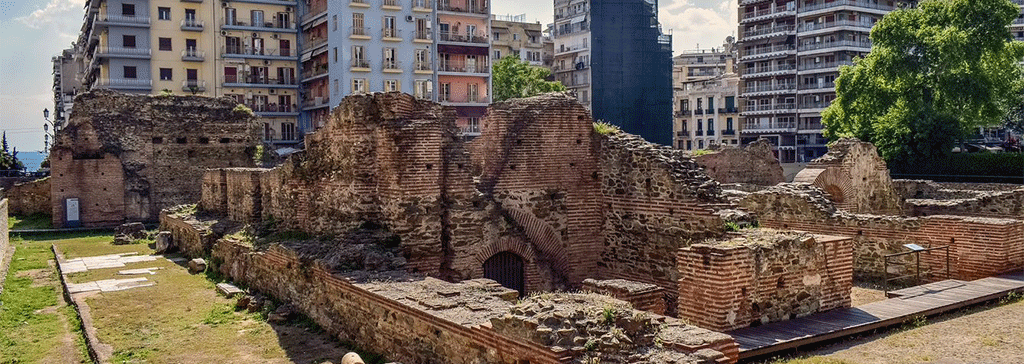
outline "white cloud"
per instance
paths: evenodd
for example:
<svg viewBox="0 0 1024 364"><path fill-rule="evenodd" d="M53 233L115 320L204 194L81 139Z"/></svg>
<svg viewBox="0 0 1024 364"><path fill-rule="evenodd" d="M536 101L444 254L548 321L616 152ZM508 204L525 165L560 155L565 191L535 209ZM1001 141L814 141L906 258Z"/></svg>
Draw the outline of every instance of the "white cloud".
<svg viewBox="0 0 1024 364"><path fill-rule="evenodd" d="M38 9L27 15L14 19L30 28L35 29L40 29L46 25L62 21L70 15L77 14L81 14L81 10L85 4L85 0L51 0L43 9Z"/></svg>
<svg viewBox="0 0 1024 364"><path fill-rule="evenodd" d="M720 47L727 36L735 35L737 28L737 18L738 6L736 0L723 1L713 8L707 8L693 7L690 0L676 0L670 2L659 9L659 19L664 29L671 29L673 33L673 47L676 54L686 50L691 50L697 47L703 48Z"/></svg>

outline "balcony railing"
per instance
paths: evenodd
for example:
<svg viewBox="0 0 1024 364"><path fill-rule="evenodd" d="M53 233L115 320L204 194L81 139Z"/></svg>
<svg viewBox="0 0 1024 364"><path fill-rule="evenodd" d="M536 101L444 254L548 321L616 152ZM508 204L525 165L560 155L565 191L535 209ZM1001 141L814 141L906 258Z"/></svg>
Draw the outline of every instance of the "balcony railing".
<svg viewBox="0 0 1024 364"><path fill-rule="evenodd" d="M688 109L686 110L679 110L674 113L674 117L676 118L680 118L689 117L690 115L690 110Z"/></svg>
<svg viewBox="0 0 1024 364"><path fill-rule="evenodd" d="M418 61L414 63L414 70L417 71L432 71L431 64L430 62L422 61Z"/></svg>
<svg viewBox="0 0 1024 364"><path fill-rule="evenodd" d="M828 107L831 103L832 102L807 102L803 103L800 103L799 108L802 109L823 109Z"/></svg>
<svg viewBox="0 0 1024 364"><path fill-rule="evenodd" d="M734 135L736 134L735 130L731 129L725 129L727 130L722 130L721 135L725 136L726 135Z"/></svg>
<svg viewBox="0 0 1024 364"><path fill-rule="evenodd" d="M182 91L189 92L206 92L206 82L203 80L185 80L182 84Z"/></svg>
<svg viewBox="0 0 1024 364"><path fill-rule="evenodd" d="M689 137L689 132L686 130L676 131L676 135L678 138L682 138Z"/></svg>
<svg viewBox="0 0 1024 364"><path fill-rule="evenodd" d="M430 0L413 0L412 2L414 10L415 9L431 9L432 5L432 1Z"/></svg>
<svg viewBox="0 0 1024 364"><path fill-rule="evenodd" d="M386 59L382 61L382 69L385 70L400 70L402 66L402 62L394 59Z"/></svg>
<svg viewBox="0 0 1024 364"><path fill-rule="evenodd" d="M836 27L845 27L843 26L865 28L870 29L874 24L858 21L840 20L842 21L837 21L821 23L806 23L800 26L799 30L802 32L806 32L811 31Z"/></svg>
<svg viewBox="0 0 1024 364"><path fill-rule="evenodd" d="M186 31L203 31L205 23L203 20L191 19L183 19L180 23L180 29Z"/></svg>
<svg viewBox="0 0 1024 364"><path fill-rule="evenodd" d="M715 132L714 129L711 129L707 130L707 136L715 136Z"/></svg>
<svg viewBox="0 0 1024 364"><path fill-rule="evenodd" d="M96 53L111 56L129 56L136 57L151 56L151 48L136 48L114 47L108 47L104 46L98 48Z"/></svg>
<svg viewBox="0 0 1024 364"><path fill-rule="evenodd" d="M439 99L443 102L456 103L489 103L489 99L487 96L471 95L465 95L457 96L441 94Z"/></svg>
<svg viewBox="0 0 1024 364"><path fill-rule="evenodd" d="M314 96L308 98L304 100L302 104L303 108L314 108L326 106L330 103L330 97L320 96Z"/></svg>
<svg viewBox="0 0 1024 364"><path fill-rule="evenodd" d="M414 34L414 39L419 40L432 40L432 32L425 30L416 30Z"/></svg>
<svg viewBox="0 0 1024 364"><path fill-rule="evenodd" d="M490 13L487 7L481 5L471 0L467 0L466 3L469 6L455 6L449 2L437 1L437 11L455 12L479 14L485 14L489 16Z"/></svg>
<svg viewBox="0 0 1024 364"><path fill-rule="evenodd" d="M853 61L841 61L839 62L823 62L815 63L799 64L799 70L802 71L808 70L827 69L832 69L837 68L844 65L853 65Z"/></svg>
<svg viewBox="0 0 1024 364"><path fill-rule="evenodd" d="M792 129L795 129L796 124L795 121L766 121L744 122L744 131L765 130Z"/></svg>
<svg viewBox="0 0 1024 364"><path fill-rule="evenodd" d="M563 45L559 48L555 50L556 55L557 54L573 52L583 50L589 49L589 44L576 44L574 45Z"/></svg>
<svg viewBox="0 0 1024 364"><path fill-rule="evenodd" d="M441 62L438 66L438 71L441 72L475 73L486 73L490 72L490 68L488 62L485 61L469 62L448 61L450 62Z"/></svg>
<svg viewBox="0 0 1024 364"><path fill-rule="evenodd" d="M792 83L781 83L783 84L767 85L752 85L748 86L744 89L744 93L758 93L762 92L783 91L794 91L796 88L796 84Z"/></svg>
<svg viewBox="0 0 1024 364"><path fill-rule="evenodd" d="M813 90L824 89L835 88L835 82L819 82L821 83L804 84L800 84L799 89L802 90Z"/></svg>
<svg viewBox="0 0 1024 364"><path fill-rule="evenodd" d="M401 32L402 31L394 28L382 28L382 37L389 38L400 38L402 37Z"/></svg>
<svg viewBox="0 0 1024 364"><path fill-rule="evenodd" d="M382 3L383 6L399 6L397 0L383 0ZM362 0L364 1L366 0Z"/></svg>
<svg viewBox="0 0 1024 364"><path fill-rule="evenodd" d="M769 27L758 29L749 30L744 32L744 37L755 37L769 34L793 32L795 28L793 25L786 25L780 26Z"/></svg>
<svg viewBox="0 0 1024 364"><path fill-rule="evenodd" d="M351 59L350 64L351 68L369 68L370 66L368 61L364 59Z"/></svg>
<svg viewBox="0 0 1024 364"><path fill-rule="evenodd" d="M351 26L350 29L350 36L370 36L370 31L368 27L359 27Z"/></svg>
<svg viewBox="0 0 1024 364"><path fill-rule="evenodd" d="M234 84L244 84L267 85L296 85L296 81L294 79L286 78L283 79L273 78L257 75L225 75L222 77L223 83Z"/></svg>
<svg viewBox="0 0 1024 364"><path fill-rule="evenodd" d="M440 36L440 41L449 42L477 43L484 44L488 44L488 36L484 34L480 33L474 34L476 35L459 34L448 32L442 32L438 35Z"/></svg>
<svg viewBox="0 0 1024 364"><path fill-rule="evenodd" d="M700 108L696 109L694 111L695 116L696 115L702 115L704 114L704 110Z"/></svg>
<svg viewBox="0 0 1024 364"><path fill-rule="evenodd" d="M200 61L200 62L205 60L205 52L194 48L187 48L181 52L182 60L185 61Z"/></svg>
<svg viewBox="0 0 1024 364"><path fill-rule="evenodd" d="M328 39L326 37L322 37L320 38L311 38L307 39L305 45L306 43L305 49L310 50L318 47L327 43Z"/></svg>
<svg viewBox="0 0 1024 364"><path fill-rule="evenodd" d="M122 78L120 79L98 79L96 82L96 87L107 88L152 88L152 79L130 79Z"/></svg>
<svg viewBox="0 0 1024 364"><path fill-rule="evenodd" d="M751 19L764 17L768 18L774 15L780 15L787 14L795 12L795 2L790 2L788 6L782 7L768 8L759 10L752 12L748 12L743 14L742 21L752 20Z"/></svg>
<svg viewBox="0 0 1024 364"><path fill-rule="evenodd" d="M226 46L221 47L222 54L229 55L265 56L278 57L293 57L297 55L289 48L284 49L264 48L255 48L247 46Z"/></svg>
<svg viewBox="0 0 1024 364"><path fill-rule="evenodd" d="M695 136L702 136L704 135L704 131L701 129L699 129L695 131Z"/></svg>
<svg viewBox="0 0 1024 364"><path fill-rule="evenodd" d="M747 57L780 52L786 52L795 51L796 49L794 46L785 44L780 44L772 46L748 49L744 55L744 57Z"/></svg>
<svg viewBox="0 0 1024 364"><path fill-rule="evenodd" d="M279 30L295 30L296 26L294 22L277 22L277 21L254 23L247 19L231 19L221 18L221 23L222 27L231 28L256 28L260 30L266 30L270 31Z"/></svg>
<svg viewBox="0 0 1024 364"><path fill-rule="evenodd" d="M808 5L802 5L800 10L803 13L842 6L854 6L858 7L882 10L895 10L894 6L884 4L867 2L868 1L842 0L835 0L837 1L832 1Z"/></svg>
<svg viewBox="0 0 1024 364"><path fill-rule="evenodd" d="M743 72L743 76L747 77L751 77L756 75L763 74L778 72L796 71L796 66L792 64L773 64L766 67L752 67L748 68Z"/></svg>
<svg viewBox="0 0 1024 364"><path fill-rule="evenodd" d="M313 66L309 69L303 71L302 76L303 80L325 75L328 73L329 67L327 64L319 64Z"/></svg>
<svg viewBox="0 0 1024 364"><path fill-rule="evenodd" d="M116 15L115 15L105 15L97 17L96 21L106 23L115 23L130 24L145 25L150 24L150 18L147 16Z"/></svg>
<svg viewBox="0 0 1024 364"><path fill-rule="evenodd" d="M254 103L250 101L244 104L248 107L253 111L259 113L292 113L298 111L296 105L290 104L262 103Z"/></svg>
<svg viewBox="0 0 1024 364"><path fill-rule="evenodd" d="M729 108L719 108L718 111L719 114L735 113L739 111L738 110L736 107L733 107Z"/></svg>
<svg viewBox="0 0 1024 364"><path fill-rule="evenodd" d="M305 23L313 19L318 17L327 11L327 6L326 2L321 2L314 6L310 7L307 13L301 17L300 22Z"/></svg>
<svg viewBox="0 0 1024 364"><path fill-rule="evenodd" d="M846 47L871 48L873 44L869 41L860 41L845 40L841 41L822 42L814 43L806 43L799 46L799 51L808 51L820 49L839 47Z"/></svg>

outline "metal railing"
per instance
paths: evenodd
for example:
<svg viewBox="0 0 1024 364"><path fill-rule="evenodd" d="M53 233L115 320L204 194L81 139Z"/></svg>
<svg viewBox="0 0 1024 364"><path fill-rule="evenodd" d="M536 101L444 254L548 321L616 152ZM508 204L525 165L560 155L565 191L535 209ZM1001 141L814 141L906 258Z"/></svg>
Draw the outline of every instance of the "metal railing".
<svg viewBox="0 0 1024 364"><path fill-rule="evenodd" d="M323 38L310 38L306 40L306 48L307 50L319 47L320 46L327 43L328 39L325 37L321 37Z"/></svg>
<svg viewBox="0 0 1024 364"><path fill-rule="evenodd" d="M296 85L296 80L289 78L277 79L279 78L271 78L259 75L249 74L251 75L223 75L222 79L223 83L244 84L275 85Z"/></svg>
<svg viewBox="0 0 1024 364"><path fill-rule="evenodd" d="M413 8L431 9L432 3L430 0L413 0Z"/></svg>
<svg viewBox="0 0 1024 364"><path fill-rule="evenodd" d="M794 46L785 44L776 45L767 47L760 47L749 49L745 52L744 57L754 56L759 55L772 53L783 52L795 51L796 49Z"/></svg>
<svg viewBox="0 0 1024 364"><path fill-rule="evenodd" d="M304 100L302 104L304 108L309 108L321 106L328 104L330 99L329 97L319 96L311 97Z"/></svg>
<svg viewBox="0 0 1024 364"><path fill-rule="evenodd" d="M456 12L479 14L483 14L490 15L489 10L484 6L472 0L466 0L467 6L455 6L448 2L437 1L437 11Z"/></svg>
<svg viewBox="0 0 1024 364"><path fill-rule="evenodd" d="M433 39L432 34L432 32L424 30L418 30L414 32L414 39L425 40L431 40Z"/></svg>
<svg viewBox="0 0 1024 364"><path fill-rule="evenodd" d="M448 95L440 94L440 100L444 102L459 103L489 103L489 99L487 96L471 95L462 95L458 97L452 95Z"/></svg>
<svg viewBox="0 0 1024 364"><path fill-rule="evenodd" d="M112 79L109 78L105 79L99 79L95 82L97 87L152 87L152 79L130 79L126 78L116 79L118 78Z"/></svg>
<svg viewBox="0 0 1024 364"><path fill-rule="evenodd" d="M800 90L813 90L833 88L835 87L835 82L819 82L821 83L804 84L800 84L799 87Z"/></svg>
<svg viewBox="0 0 1024 364"><path fill-rule="evenodd" d="M115 55L142 56L151 56L151 48L137 48L115 47L104 46L98 48L96 52L98 54Z"/></svg>
<svg viewBox="0 0 1024 364"><path fill-rule="evenodd" d="M284 112L282 113L296 112L298 111L296 105L290 104L262 103L257 104L250 101L244 104L255 112Z"/></svg>
<svg viewBox="0 0 1024 364"><path fill-rule="evenodd" d="M182 84L182 90L188 92L198 92L205 91L206 87L206 83L205 80L185 80Z"/></svg>
<svg viewBox="0 0 1024 364"><path fill-rule="evenodd" d="M833 68L837 68L844 65L853 65L853 61L839 61L837 62L824 62L805 64L800 64L798 70L802 71L809 70L826 69Z"/></svg>
<svg viewBox="0 0 1024 364"><path fill-rule="evenodd" d="M911 251L885 255L883 263L884 281L885 293L887 298L892 298L889 296L890 288L890 282L901 280L914 277L914 285L921 285L921 274L922 276L920 253L925 252L930 252L936 250L945 250L945 279L950 279L950 265L949 246L942 246L925 248L912 244L907 244L903 246L913 249ZM915 268L913 273L890 277L889 266L908 266L909 262L895 261L892 259L912 254L915 256L914 263ZM930 269L924 274L928 276L934 276L934 272Z"/></svg>
<svg viewBox="0 0 1024 364"><path fill-rule="evenodd" d="M781 110L791 110L795 109L795 103L779 103L777 104L748 105L745 111L750 112L766 111Z"/></svg>
<svg viewBox="0 0 1024 364"><path fill-rule="evenodd" d="M187 30L191 29L202 30L205 24L204 20L190 19L185 18L180 23L180 28L183 30Z"/></svg>
<svg viewBox="0 0 1024 364"><path fill-rule="evenodd" d="M393 59L386 59L382 61L382 69L387 70L400 70L402 66L402 65L401 61Z"/></svg>
<svg viewBox="0 0 1024 364"><path fill-rule="evenodd" d="M303 71L301 75L302 79L307 79L319 76L326 75L328 72L329 68L328 64L318 64L313 66L309 69Z"/></svg>
<svg viewBox="0 0 1024 364"><path fill-rule="evenodd" d="M266 48L255 48L248 46L230 46L226 45L221 47L222 54L233 55L269 56L290 57L295 56L294 52L289 48L284 49Z"/></svg>
<svg viewBox="0 0 1024 364"><path fill-rule="evenodd" d="M744 93L756 93L760 92L783 91L792 91L796 90L796 83L782 83L784 84L766 85L753 85L749 86L744 89Z"/></svg>
<svg viewBox="0 0 1024 364"><path fill-rule="evenodd" d="M490 72L490 67L487 61L468 62L450 61L448 62L441 62L438 66L438 71L445 72L474 73L485 73Z"/></svg>
<svg viewBox="0 0 1024 364"><path fill-rule="evenodd" d="M799 31L804 32L811 31L836 27L848 26L866 28L870 29L874 24L858 21L842 20L838 21L819 23L806 23L800 26Z"/></svg>
<svg viewBox="0 0 1024 364"><path fill-rule="evenodd" d="M327 5L325 1L321 3L316 5L309 8L307 13L301 17L300 22L305 23L313 19L318 17L323 13L327 12Z"/></svg>
<svg viewBox="0 0 1024 364"><path fill-rule="evenodd" d="M294 22L282 23L275 21L255 23L250 21L252 20L235 18L233 19L221 18L221 27L246 27L250 28L275 29L282 29L293 30L297 28Z"/></svg>
<svg viewBox="0 0 1024 364"><path fill-rule="evenodd" d="M389 38L401 38L401 30L400 30L393 28L382 28L382 37Z"/></svg>
<svg viewBox="0 0 1024 364"><path fill-rule="evenodd" d="M147 16L119 15L106 15L97 17L96 21L100 22L111 23L143 24L150 24L150 18Z"/></svg>
<svg viewBox="0 0 1024 364"><path fill-rule="evenodd" d="M370 36L370 32L368 27L361 27L351 26L350 29L350 35L357 36Z"/></svg>
<svg viewBox="0 0 1024 364"><path fill-rule="evenodd" d="M205 52L194 48L186 48L181 52L182 60L201 60L205 59Z"/></svg>
<svg viewBox="0 0 1024 364"><path fill-rule="evenodd" d="M846 0L838 0L834 1L826 2L816 4L806 5L802 5L800 9L803 12L808 12L842 6L852 6L882 10L895 10L894 6L868 2L864 1Z"/></svg>
<svg viewBox="0 0 1024 364"><path fill-rule="evenodd" d="M475 43L486 44L488 43L488 36L479 32L475 35L459 34L448 32L439 32L440 41L453 42Z"/></svg>
<svg viewBox="0 0 1024 364"><path fill-rule="evenodd" d="M417 71L430 71L432 70L431 65L431 63L426 61L417 61L415 62L414 63L414 70Z"/></svg>
<svg viewBox="0 0 1024 364"><path fill-rule="evenodd" d="M764 35L777 33L792 32L796 29L793 25L785 25L783 26L777 26L758 29L749 30L744 32L744 37L754 37Z"/></svg>
<svg viewBox="0 0 1024 364"><path fill-rule="evenodd" d="M795 12L795 6L791 5L789 6L763 9L752 12L748 12L743 14L742 20L747 20L755 18L768 16L775 15L780 15ZM787 4L795 4L795 2L791 2Z"/></svg>
<svg viewBox="0 0 1024 364"><path fill-rule="evenodd" d="M812 43L806 43L799 46L799 51L807 51L827 48L840 47L850 47L871 48L873 44L869 41L861 41L844 40L840 41L836 41Z"/></svg>
<svg viewBox="0 0 1024 364"><path fill-rule="evenodd" d="M744 71L744 75L747 76L763 73L776 72L791 71L796 70L796 66L792 64L773 64L766 67L752 67L748 68Z"/></svg>
<svg viewBox="0 0 1024 364"><path fill-rule="evenodd" d="M369 62L365 59L351 59L350 64L351 68L368 68L370 67Z"/></svg>
<svg viewBox="0 0 1024 364"><path fill-rule="evenodd" d="M768 122L744 122L744 131L749 130L762 130L785 129L795 129L795 121L772 121Z"/></svg>

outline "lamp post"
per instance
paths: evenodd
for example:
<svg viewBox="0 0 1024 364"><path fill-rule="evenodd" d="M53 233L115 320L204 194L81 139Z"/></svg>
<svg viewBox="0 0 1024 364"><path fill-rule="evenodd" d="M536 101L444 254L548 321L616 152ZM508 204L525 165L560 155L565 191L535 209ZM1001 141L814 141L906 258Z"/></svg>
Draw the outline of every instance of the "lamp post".
<svg viewBox="0 0 1024 364"><path fill-rule="evenodd" d="M43 112L44 120L47 121L43 124L44 134L44 148L48 155L49 149L50 141L53 137L53 134L50 133L50 126L52 125L52 121L49 118L49 113L50 113L48 109L44 108ZM57 130L54 128L54 132Z"/></svg>

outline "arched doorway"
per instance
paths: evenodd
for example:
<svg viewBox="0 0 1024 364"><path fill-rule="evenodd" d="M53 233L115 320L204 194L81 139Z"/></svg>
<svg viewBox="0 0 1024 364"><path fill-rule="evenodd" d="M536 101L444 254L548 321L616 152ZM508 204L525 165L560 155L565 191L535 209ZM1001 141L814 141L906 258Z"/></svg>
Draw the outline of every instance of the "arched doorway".
<svg viewBox="0 0 1024 364"><path fill-rule="evenodd" d="M483 265L484 277L489 279L493 279L506 288L517 290L522 297L525 293L524 268L524 259L513 252L503 251L494 255L485 261Z"/></svg>

